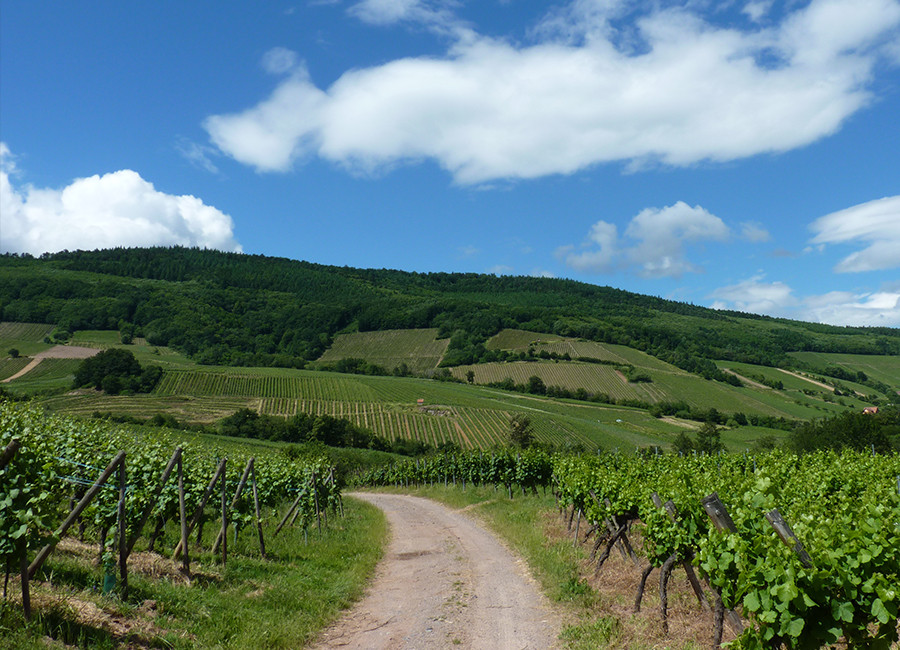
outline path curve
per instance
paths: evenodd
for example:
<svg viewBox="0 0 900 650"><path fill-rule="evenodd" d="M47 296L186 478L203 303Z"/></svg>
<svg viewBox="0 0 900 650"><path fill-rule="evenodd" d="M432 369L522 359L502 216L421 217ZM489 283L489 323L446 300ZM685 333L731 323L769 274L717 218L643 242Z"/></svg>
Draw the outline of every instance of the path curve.
<svg viewBox="0 0 900 650"><path fill-rule="evenodd" d="M427 499L405 495L365 493L348 494L368 502L385 511L391 530L391 540L366 596L334 625L325 631L313 648L320 650L339 648L375 650L381 648L404 649L482 648L495 650L556 648L561 620L529 575L524 563L503 546L494 536L469 516Z"/></svg>

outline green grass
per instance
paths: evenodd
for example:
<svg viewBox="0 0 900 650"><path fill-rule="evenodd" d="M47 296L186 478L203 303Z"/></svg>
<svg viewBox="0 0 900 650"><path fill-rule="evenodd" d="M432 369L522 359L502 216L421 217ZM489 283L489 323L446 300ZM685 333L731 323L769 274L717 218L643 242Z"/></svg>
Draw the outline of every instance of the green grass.
<svg viewBox="0 0 900 650"><path fill-rule="evenodd" d="M129 576L129 596L123 601L115 596L99 596L100 572L82 559L73 559L58 551L46 563L45 573L52 576L53 587L70 598L94 603L132 623L148 619L140 605L153 600L156 615L149 619L154 628L139 646L167 648L298 648L308 643L362 594L387 541L387 524L382 514L374 507L348 497L345 501L345 518L332 518L321 535L311 530L306 541L301 530L288 527L275 539L269 526L266 540L269 560L260 560L253 531L245 530L234 545L229 538L229 561L224 571L210 554L193 550L192 569L197 578L190 586L168 579L156 579L133 572ZM46 647L42 638L47 632L60 635L65 642L80 647L116 647L116 642L100 629L79 623L72 610L65 607L38 608L33 621L27 625L15 609L5 607L0 618L0 648ZM178 533L172 528L162 542L162 549L168 552ZM210 539L216 527L208 525L204 531Z"/></svg>

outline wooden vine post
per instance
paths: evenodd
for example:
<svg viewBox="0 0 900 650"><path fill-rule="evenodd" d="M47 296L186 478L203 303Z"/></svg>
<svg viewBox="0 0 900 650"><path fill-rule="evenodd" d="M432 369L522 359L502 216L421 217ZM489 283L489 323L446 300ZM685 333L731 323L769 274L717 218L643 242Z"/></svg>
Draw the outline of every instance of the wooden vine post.
<svg viewBox="0 0 900 650"><path fill-rule="evenodd" d="M221 479L224 492L225 474L227 462L227 458L223 458L220 462L213 476L208 484L200 503L189 523L187 533L183 541L179 542L174 551L172 558L174 561L186 546L187 538L201 519L203 515L203 511L217 484Z"/></svg>
<svg viewBox="0 0 900 650"><path fill-rule="evenodd" d="M793 549L793 550L805 568L812 568L813 564L810 556L777 509L774 509L765 515L766 520L770 523L784 544Z"/></svg>
<svg viewBox="0 0 900 650"><path fill-rule="evenodd" d="M227 550L227 514L228 510L235 508L246 484L253 468L255 459L252 456L248 461L230 504L229 508L226 501L225 483L223 480L222 493L222 527L213 545L212 551L215 555L221 543L223 553L223 565Z"/></svg>
<svg viewBox="0 0 900 650"><path fill-rule="evenodd" d="M121 592L123 599L127 596L128 585L127 568L127 558L128 556L127 547L125 507L126 487L126 470L125 457L123 456L119 464L119 499L117 509L117 519L118 539L119 569Z"/></svg>
<svg viewBox="0 0 900 650"><path fill-rule="evenodd" d="M59 541L68 529L76 520L119 466L124 460L126 452L121 450L97 480L85 494L66 519L53 534L52 541L42 548L28 567L28 577L33 578L35 574L55 548Z"/></svg>
<svg viewBox="0 0 900 650"><path fill-rule="evenodd" d="M721 531L736 532L736 525L716 492L702 499L701 504L717 529ZM726 613L719 591L714 590L716 599L714 644L717 646L721 644L723 629L723 623ZM743 625L737 613L732 610L727 610L727 618L730 626L738 632L743 631Z"/></svg>
<svg viewBox="0 0 900 650"><path fill-rule="evenodd" d="M181 535L182 555L182 570L186 575L190 575L190 569L188 539L189 534L186 513L184 487L183 464L180 456L182 448L178 448L175 453L179 455L178 462L178 472L177 476L179 496L179 508Z"/></svg>
<svg viewBox="0 0 900 650"><path fill-rule="evenodd" d="M252 493L254 504L255 517L258 535L261 557L266 560L266 554L263 533L258 496L255 465L252 470Z"/></svg>
<svg viewBox="0 0 900 650"><path fill-rule="evenodd" d="M220 533L222 549L222 562L223 570L226 565L227 559L227 536L228 514L227 504L226 483L224 473L223 474L221 484L221 528ZM215 547L214 545L213 553L215 554Z"/></svg>
<svg viewBox="0 0 900 650"><path fill-rule="evenodd" d="M0 470L4 469L9 463L21 445L19 438L13 438L0 456Z"/></svg>
<svg viewBox="0 0 900 650"><path fill-rule="evenodd" d="M23 535L19 544L20 565L19 568L20 575L23 610L25 618L30 621L31 617L31 609L29 579L27 556L27 540ZM8 444L0 457L0 470L4 469L11 461L20 447L20 440L14 437ZM9 567L7 564L7 577L9 573ZM5 598L6 588L4 584L4 596Z"/></svg>
<svg viewBox="0 0 900 650"><path fill-rule="evenodd" d="M176 464L179 469L179 476L181 471L181 466L182 448L178 447L173 454L164 470L154 497L147 505L136 527L132 532L131 538L128 542L126 552L126 557L130 555L137 541L141 534L145 525L158 501L165 486Z"/></svg>

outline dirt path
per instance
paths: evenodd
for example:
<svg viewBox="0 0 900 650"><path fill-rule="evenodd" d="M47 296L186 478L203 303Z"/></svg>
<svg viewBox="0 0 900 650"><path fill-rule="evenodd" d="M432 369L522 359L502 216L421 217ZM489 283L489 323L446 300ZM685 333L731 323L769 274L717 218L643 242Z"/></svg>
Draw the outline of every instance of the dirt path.
<svg viewBox="0 0 900 650"><path fill-rule="evenodd" d="M779 370L784 373L805 381L818 387L834 392L834 387L828 385L822 382L817 381L805 376L798 373L779 368Z"/></svg>
<svg viewBox="0 0 900 650"><path fill-rule="evenodd" d="M65 358L84 359L95 355L101 351L100 349L74 346L59 345L34 355L29 363L15 374L1 381L0 383L8 383L26 374L35 368L44 358Z"/></svg>
<svg viewBox="0 0 900 650"><path fill-rule="evenodd" d="M357 493L352 495L374 504L385 512L390 525L392 538L366 597L332 627L325 631L314 648L393 649L447 648L524 649L544 650L555 647L561 621L528 574L523 562L515 557L491 534L467 515L426 499L403 495Z"/></svg>
<svg viewBox="0 0 900 650"><path fill-rule="evenodd" d="M726 373L733 375L746 384L754 387L759 389L768 390L772 390L771 387L765 385L741 375L734 371L726 368L721 369Z"/></svg>

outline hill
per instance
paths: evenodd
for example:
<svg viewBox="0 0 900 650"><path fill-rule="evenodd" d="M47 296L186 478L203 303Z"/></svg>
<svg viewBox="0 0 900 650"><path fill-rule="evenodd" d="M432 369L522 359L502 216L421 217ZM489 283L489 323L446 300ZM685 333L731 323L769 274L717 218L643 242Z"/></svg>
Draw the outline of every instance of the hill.
<svg viewBox="0 0 900 650"><path fill-rule="evenodd" d="M320 357L339 333L432 328L448 342L442 366L504 360L484 343L506 327L637 348L687 371L725 380L712 360L718 359L775 366L802 363L788 354L796 352L900 355L900 330L889 328L847 328L726 312L569 280L462 273L423 273L327 266L285 259L187 248L151 248L65 252L34 258L11 255L0 256L0 320L22 323L53 323L60 338L79 330L118 330L127 337L144 337L153 345L170 347L206 364L300 367Z"/></svg>
<svg viewBox="0 0 900 650"><path fill-rule="evenodd" d="M209 424L243 407L280 417L303 413L344 417L383 436L483 448L504 441L510 416L528 414L539 440L562 445L621 447L670 444L676 435L710 418L729 426L723 439L734 449L743 449L797 421L893 401L900 386L900 330L844 328L714 310L566 280L465 274L424 274L324 266L283 259L176 248L61 253L40 258L0 256L0 352L19 352L0 360L0 379L12 393L37 395L49 409L85 415L110 412L142 419L164 413L182 421ZM97 391L70 391L78 361L65 351L128 347L141 362L161 366L163 378L151 395L109 396Z"/></svg>

